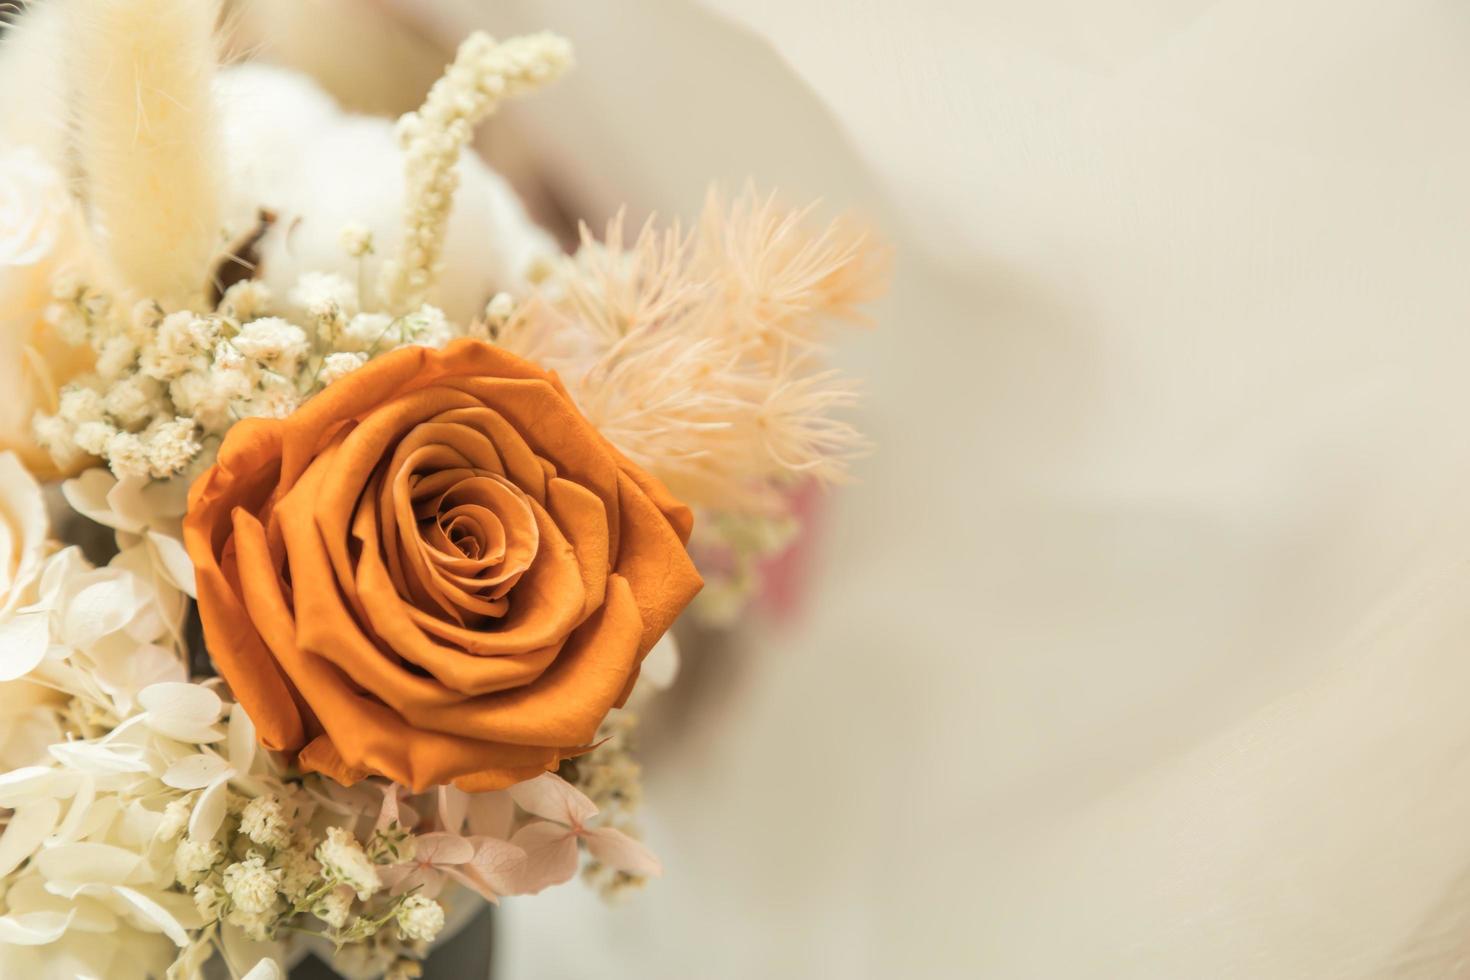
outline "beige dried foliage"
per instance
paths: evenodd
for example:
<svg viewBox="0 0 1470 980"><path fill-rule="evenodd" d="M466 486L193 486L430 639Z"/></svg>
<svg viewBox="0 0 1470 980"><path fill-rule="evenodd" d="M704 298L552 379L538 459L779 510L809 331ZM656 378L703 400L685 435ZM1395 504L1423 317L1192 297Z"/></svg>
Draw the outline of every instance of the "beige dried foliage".
<svg viewBox="0 0 1470 980"><path fill-rule="evenodd" d="M780 489L801 478L837 482L865 445L859 433L839 416L856 402L856 386L823 363L824 350L837 324L863 322L857 308L884 289L883 254L855 224L843 220L813 231L809 209L789 210L749 189L729 200L713 191L694 233L648 225L626 246L622 216L611 221L602 242L584 228L581 247L499 331L501 344L558 372L589 419L618 447L695 507L746 511L774 504Z"/></svg>

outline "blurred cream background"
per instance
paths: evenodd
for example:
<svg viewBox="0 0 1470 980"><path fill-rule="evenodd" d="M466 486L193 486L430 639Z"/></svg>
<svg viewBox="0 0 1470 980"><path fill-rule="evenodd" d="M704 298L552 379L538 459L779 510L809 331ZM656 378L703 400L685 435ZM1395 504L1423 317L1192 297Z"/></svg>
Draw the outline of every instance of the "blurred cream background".
<svg viewBox="0 0 1470 980"><path fill-rule="evenodd" d="M647 740L649 832L670 873L636 900L614 910L577 888L503 906L497 976L513 978L1345 978L1470 976L1470 390L1464 381L1470 348L1470 7L1447 0L1213 0L911 0L902 4L824 0L396 0L406 35L448 44L472 28L563 31L579 46L580 71L516 110L508 124L569 210L597 220L625 200L635 213L694 214L708 178L745 179L873 216L899 252L895 285L876 332L854 338L840 356L869 386L863 421L880 448L831 504L817 589L802 620L784 629L762 624L696 661Z"/></svg>

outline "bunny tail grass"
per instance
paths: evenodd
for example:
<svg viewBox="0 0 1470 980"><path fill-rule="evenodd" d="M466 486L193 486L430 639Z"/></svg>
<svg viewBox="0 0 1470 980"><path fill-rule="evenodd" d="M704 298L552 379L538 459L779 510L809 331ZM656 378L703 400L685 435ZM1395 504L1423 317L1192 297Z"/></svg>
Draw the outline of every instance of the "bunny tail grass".
<svg viewBox="0 0 1470 980"><path fill-rule="evenodd" d="M101 248L123 285L172 309L199 303L220 236L222 163L211 86L216 61L213 33L218 5L212 0L60 0L65 4L68 85L73 102L74 145L82 176L81 192L99 233Z"/></svg>

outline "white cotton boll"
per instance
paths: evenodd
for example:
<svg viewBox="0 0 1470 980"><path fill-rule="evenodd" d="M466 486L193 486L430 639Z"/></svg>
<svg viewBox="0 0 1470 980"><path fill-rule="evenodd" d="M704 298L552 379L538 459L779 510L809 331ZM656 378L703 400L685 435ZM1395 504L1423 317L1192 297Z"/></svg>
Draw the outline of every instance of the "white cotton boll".
<svg viewBox="0 0 1470 980"><path fill-rule="evenodd" d="M289 296L305 272L331 272L353 283L377 284L384 258L397 255L402 238L405 161L390 120L339 113L323 93L302 77L283 69L251 64L221 72L218 87L233 174L230 211L232 224L246 231L260 206L277 213L276 225L259 245L263 278L278 296ZM463 154L460 163L461 182L448 228L442 277L429 299L457 324L468 324L498 290L520 286L535 258L557 251L552 238L532 223L508 183L471 153ZM373 252L360 258L349 255L342 238L345 227L372 238ZM375 297L363 296L370 309Z"/></svg>

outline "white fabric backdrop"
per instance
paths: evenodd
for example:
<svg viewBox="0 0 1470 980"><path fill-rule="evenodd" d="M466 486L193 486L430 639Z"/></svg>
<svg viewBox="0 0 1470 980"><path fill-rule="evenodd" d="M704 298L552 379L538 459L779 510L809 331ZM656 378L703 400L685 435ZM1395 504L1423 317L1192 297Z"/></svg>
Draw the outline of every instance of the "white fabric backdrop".
<svg viewBox="0 0 1470 980"><path fill-rule="evenodd" d="M626 908L609 911L575 890L506 905L501 969L508 978L598 977L1445 977L1470 975L1470 642L1470 390L1463 381L1470 348L1470 7L1448 1L1109 0L842 2L835 0L623 0L616 4L434 0L436 30L556 28L577 42L583 69L518 114L583 207L693 212L707 177L745 178L873 213L900 250L896 284L879 332L857 340L844 359L869 379L865 421L881 449L839 498L815 607L796 630L754 639L678 744L651 762L653 837L671 874Z"/></svg>

